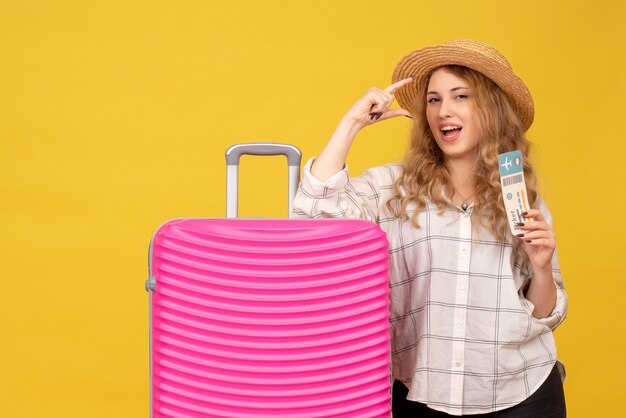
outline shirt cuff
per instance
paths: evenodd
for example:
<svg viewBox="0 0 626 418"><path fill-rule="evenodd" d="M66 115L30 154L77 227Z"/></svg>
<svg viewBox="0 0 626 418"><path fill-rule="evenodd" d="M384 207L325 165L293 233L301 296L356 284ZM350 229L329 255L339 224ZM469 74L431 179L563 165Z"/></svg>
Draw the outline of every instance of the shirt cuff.
<svg viewBox="0 0 626 418"><path fill-rule="evenodd" d="M525 304L528 311L532 317L534 322L543 326L549 327L552 330L556 329L565 319L565 315L567 311L567 296L565 293L564 289L557 286L556 291L556 302L555 307L549 316L542 318L537 318L531 315L533 314L535 307L531 300L525 299Z"/></svg>
<svg viewBox="0 0 626 418"><path fill-rule="evenodd" d="M313 176L310 169L315 159L315 156L307 161L304 167L303 172L301 186L303 191L310 196L320 199L324 199L335 195L344 189L349 180L349 177L347 164L345 164L342 170L334 174L325 181L322 181Z"/></svg>

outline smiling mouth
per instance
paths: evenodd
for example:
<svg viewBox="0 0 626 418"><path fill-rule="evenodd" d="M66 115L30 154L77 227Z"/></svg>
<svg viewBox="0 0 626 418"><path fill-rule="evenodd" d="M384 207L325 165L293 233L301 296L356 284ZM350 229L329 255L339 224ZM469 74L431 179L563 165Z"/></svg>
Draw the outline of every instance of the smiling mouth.
<svg viewBox="0 0 626 418"><path fill-rule="evenodd" d="M445 126L447 127L443 127L440 131L445 139L449 139L451 140L456 138L461 131L462 129L461 127L451 126Z"/></svg>

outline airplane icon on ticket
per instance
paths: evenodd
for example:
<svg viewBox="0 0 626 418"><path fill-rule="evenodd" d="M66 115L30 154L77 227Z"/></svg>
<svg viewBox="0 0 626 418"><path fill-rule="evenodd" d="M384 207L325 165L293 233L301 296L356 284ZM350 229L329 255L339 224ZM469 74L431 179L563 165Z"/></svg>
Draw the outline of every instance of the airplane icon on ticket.
<svg viewBox="0 0 626 418"><path fill-rule="evenodd" d="M505 169L506 167L507 173L512 165L512 162L508 157L504 160L506 161L502 164L500 165L503 166Z"/></svg>

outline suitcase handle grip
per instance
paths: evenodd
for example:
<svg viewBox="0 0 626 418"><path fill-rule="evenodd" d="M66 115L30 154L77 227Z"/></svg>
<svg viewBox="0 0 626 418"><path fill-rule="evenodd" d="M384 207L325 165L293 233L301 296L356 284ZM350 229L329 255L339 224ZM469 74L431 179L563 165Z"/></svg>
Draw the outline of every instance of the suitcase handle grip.
<svg viewBox="0 0 626 418"><path fill-rule="evenodd" d="M287 157L289 166L295 166L300 167L302 154L298 148L292 145L267 142L256 142L258 143L238 144L234 145L228 148L226 152L226 162L229 166L234 165L238 166L241 155L284 155Z"/></svg>
<svg viewBox="0 0 626 418"><path fill-rule="evenodd" d="M296 193L300 177L301 151L296 147L292 145L267 142L256 142L258 143L237 144L228 148L225 153L227 169L226 184L226 218L236 218L238 215L238 172L240 157L243 155L286 155L288 164L288 201L289 215L292 211L292 203Z"/></svg>

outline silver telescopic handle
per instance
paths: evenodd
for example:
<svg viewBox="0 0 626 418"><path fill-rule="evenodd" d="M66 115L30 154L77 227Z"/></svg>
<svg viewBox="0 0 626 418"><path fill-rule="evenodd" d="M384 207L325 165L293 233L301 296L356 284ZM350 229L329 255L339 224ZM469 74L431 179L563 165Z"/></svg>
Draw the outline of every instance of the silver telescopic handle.
<svg viewBox="0 0 626 418"><path fill-rule="evenodd" d="M243 155L286 155L288 164L288 203L289 215L292 211L293 207L293 203L299 182L300 174L300 167L302 155L300 150L296 147L292 145L267 142L256 142L258 143L239 144L231 146L227 149L225 154L227 167L226 184L226 218L236 218L238 215L238 172L240 157Z"/></svg>

